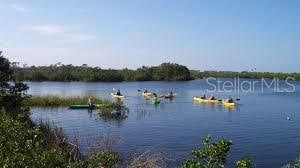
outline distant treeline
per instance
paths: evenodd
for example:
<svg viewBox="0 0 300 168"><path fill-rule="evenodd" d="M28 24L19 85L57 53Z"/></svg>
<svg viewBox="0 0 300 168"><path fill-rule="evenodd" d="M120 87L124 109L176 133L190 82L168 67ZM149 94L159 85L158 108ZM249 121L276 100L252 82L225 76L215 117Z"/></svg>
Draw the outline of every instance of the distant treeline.
<svg viewBox="0 0 300 168"><path fill-rule="evenodd" d="M253 79L268 78L272 79L274 78L283 79L292 78L296 80L300 80L300 73L280 73L262 72L251 72L245 71L241 72L225 71L201 71L191 70L191 75L192 77L197 79L202 78L214 77L217 78L233 78L237 77L242 78L248 78Z"/></svg>
<svg viewBox="0 0 300 168"><path fill-rule="evenodd" d="M102 69L98 67L90 67L85 64L81 66L65 65L58 63L58 64L47 66L31 66L29 67L25 66L21 67L17 66L14 67L14 76L17 80L30 81L99 81L108 82L131 81L182 81L189 80L193 79L188 68L185 66L173 63L162 63L161 65L157 66L148 67L144 66L135 70L125 69L120 70L108 69Z"/></svg>
<svg viewBox="0 0 300 168"><path fill-rule="evenodd" d="M293 78L296 80L300 80L300 73L282 73L260 72L251 72L245 71L241 72L225 71L206 71L190 70L185 66L174 63L163 63L158 66L150 66L152 67L143 66L135 70L127 69L118 70L112 69L102 69L98 67L91 67L84 64L80 66L75 66L70 64L66 65L58 63L58 64L47 66L25 66L21 67L16 65L14 67L14 76L17 80L30 81L98 81L109 82L132 81L183 81L195 79L199 79L211 77L220 78L232 78L236 77L245 78L257 79L264 78L278 78L280 79Z"/></svg>

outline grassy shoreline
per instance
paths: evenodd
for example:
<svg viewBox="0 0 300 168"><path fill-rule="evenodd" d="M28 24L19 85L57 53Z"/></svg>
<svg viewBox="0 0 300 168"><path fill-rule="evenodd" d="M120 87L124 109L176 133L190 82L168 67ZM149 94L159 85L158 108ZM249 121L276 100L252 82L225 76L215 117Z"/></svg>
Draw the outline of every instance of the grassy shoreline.
<svg viewBox="0 0 300 168"><path fill-rule="evenodd" d="M87 104L88 99L91 98L92 98L94 104L103 104L108 106L113 104L114 103L107 100L103 100L98 98L94 96L82 96L64 97L56 95L32 95L26 102L25 100L25 104L26 106L35 107L51 107L68 106L72 104L79 104L83 105Z"/></svg>

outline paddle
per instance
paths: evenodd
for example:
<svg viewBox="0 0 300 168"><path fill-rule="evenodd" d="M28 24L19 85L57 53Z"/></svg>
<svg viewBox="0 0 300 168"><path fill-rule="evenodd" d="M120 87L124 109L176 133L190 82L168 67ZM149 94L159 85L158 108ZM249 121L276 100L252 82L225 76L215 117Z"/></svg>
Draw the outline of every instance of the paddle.
<svg viewBox="0 0 300 168"><path fill-rule="evenodd" d="M240 101L240 99L235 99L236 101ZM222 100L217 100L220 101L224 101Z"/></svg>

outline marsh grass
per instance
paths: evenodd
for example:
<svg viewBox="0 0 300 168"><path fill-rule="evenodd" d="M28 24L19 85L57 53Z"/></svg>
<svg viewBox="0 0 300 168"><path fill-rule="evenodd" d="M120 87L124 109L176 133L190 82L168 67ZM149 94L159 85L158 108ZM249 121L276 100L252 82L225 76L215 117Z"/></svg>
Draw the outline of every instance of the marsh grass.
<svg viewBox="0 0 300 168"><path fill-rule="evenodd" d="M25 103L26 106L35 107L53 107L64 106L68 106L72 104L80 104L84 105L87 104L88 99L91 98L92 98L94 104L102 104L106 106L112 106L113 103L107 100L102 100L94 96L84 96L64 97L56 95L34 95L30 97Z"/></svg>
<svg viewBox="0 0 300 168"><path fill-rule="evenodd" d="M69 161L69 163L73 162L77 162L81 160L83 157L81 153L80 154L78 146L79 144L78 139L74 138L73 140L68 139L61 128L57 127L54 123L40 121L37 125L37 127L41 130L42 134L42 138L45 145L52 148L58 150L56 151L61 151L66 154L67 158Z"/></svg>

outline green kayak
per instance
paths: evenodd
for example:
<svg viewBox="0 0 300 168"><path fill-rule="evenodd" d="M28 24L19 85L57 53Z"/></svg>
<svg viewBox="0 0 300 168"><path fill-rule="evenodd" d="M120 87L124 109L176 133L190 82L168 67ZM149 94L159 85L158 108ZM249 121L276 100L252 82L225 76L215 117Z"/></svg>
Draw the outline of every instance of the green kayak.
<svg viewBox="0 0 300 168"><path fill-rule="evenodd" d="M89 109L89 105L70 105L69 108L72 109ZM101 106L101 104L94 104L93 108L100 108Z"/></svg>

